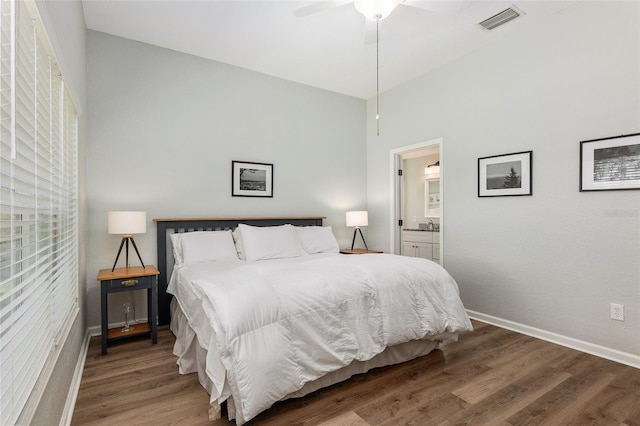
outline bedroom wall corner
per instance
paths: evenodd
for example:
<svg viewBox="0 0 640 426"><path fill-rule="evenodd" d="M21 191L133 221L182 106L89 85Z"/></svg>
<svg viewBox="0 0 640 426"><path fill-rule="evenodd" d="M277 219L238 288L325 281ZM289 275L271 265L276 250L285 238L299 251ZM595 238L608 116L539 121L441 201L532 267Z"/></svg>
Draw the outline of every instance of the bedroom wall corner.
<svg viewBox="0 0 640 426"><path fill-rule="evenodd" d="M380 118L380 136L375 136L375 100L368 101L368 196L371 245L389 246L389 192L388 159L390 150L441 136L447 145L442 163L447 175L443 190L446 195L444 239L444 265L458 282L466 308L479 313L636 356L640 355L640 237L640 191L579 192L579 141L640 132L640 2L613 2L577 2L557 14L535 21L504 38L413 81L383 93L380 100L385 112ZM533 150L533 196L477 198L477 158ZM614 321L609 318L609 302L625 305L625 322Z"/></svg>

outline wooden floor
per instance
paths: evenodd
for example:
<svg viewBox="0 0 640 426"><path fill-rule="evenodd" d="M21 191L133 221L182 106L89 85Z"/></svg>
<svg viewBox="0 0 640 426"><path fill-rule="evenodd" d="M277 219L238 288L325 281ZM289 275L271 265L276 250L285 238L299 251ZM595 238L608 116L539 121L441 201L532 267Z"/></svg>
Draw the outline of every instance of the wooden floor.
<svg viewBox="0 0 640 426"><path fill-rule="evenodd" d="M475 321L475 331L461 336L460 340L419 359L396 366L378 369L302 398L280 402L247 424L252 425L328 425L335 426L491 424L501 425L640 425L640 370ZM73 425L230 425L225 419L209 423L207 411L208 396L194 375L179 376L172 352L173 337L168 328L160 328L158 345L151 345L149 338L110 344L107 356L100 356L100 338L92 338L72 422Z"/></svg>

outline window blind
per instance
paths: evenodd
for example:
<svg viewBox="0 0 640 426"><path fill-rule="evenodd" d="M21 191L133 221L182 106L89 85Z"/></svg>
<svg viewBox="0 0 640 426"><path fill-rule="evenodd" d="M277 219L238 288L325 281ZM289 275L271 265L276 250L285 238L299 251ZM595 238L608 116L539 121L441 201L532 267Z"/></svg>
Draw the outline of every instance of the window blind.
<svg viewBox="0 0 640 426"><path fill-rule="evenodd" d="M15 424L33 392L51 354L62 339L66 325L77 311L78 276L77 131L77 114L65 87L34 5L26 1L0 0L0 424Z"/></svg>

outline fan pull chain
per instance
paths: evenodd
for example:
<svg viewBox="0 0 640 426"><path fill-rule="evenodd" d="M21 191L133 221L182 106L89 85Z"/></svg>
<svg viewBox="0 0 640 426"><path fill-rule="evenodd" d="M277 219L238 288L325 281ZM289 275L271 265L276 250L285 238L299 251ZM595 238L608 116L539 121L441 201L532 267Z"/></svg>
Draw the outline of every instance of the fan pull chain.
<svg viewBox="0 0 640 426"><path fill-rule="evenodd" d="M380 133L380 127L379 122L380 116L379 81L379 29L380 17L376 17L376 77L376 119L377 137Z"/></svg>

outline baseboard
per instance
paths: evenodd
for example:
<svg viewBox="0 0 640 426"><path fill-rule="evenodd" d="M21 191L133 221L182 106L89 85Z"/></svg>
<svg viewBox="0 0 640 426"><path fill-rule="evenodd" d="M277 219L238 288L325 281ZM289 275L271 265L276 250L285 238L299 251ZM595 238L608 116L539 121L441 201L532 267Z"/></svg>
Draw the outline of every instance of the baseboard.
<svg viewBox="0 0 640 426"><path fill-rule="evenodd" d="M493 316L469 310L467 310L468 315L473 319L543 340L603 358L633 367L640 368L640 356L625 352L620 351L591 343L558 334Z"/></svg>
<svg viewBox="0 0 640 426"><path fill-rule="evenodd" d="M90 327L87 329L87 333L90 337L101 336L101 326L93 326L95 327Z"/></svg>
<svg viewBox="0 0 640 426"><path fill-rule="evenodd" d="M60 421L60 425L70 425L75 407L75 405L79 391L85 363L91 338L90 329L87 329L83 340L84 342L78 357L71 384L70 385L66 403Z"/></svg>

